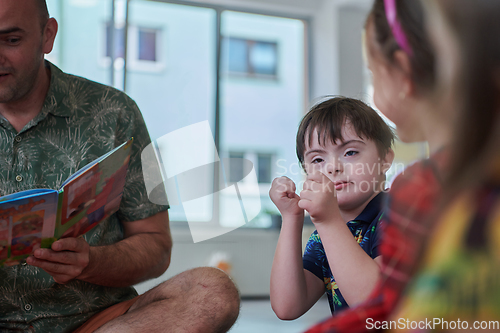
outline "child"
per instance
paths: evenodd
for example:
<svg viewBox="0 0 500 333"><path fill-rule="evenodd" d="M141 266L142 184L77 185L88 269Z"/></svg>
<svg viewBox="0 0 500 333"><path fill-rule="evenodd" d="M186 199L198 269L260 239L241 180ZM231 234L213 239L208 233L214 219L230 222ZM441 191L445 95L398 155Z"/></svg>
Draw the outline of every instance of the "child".
<svg viewBox="0 0 500 333"><path fill-rule="evenodd" d="M310 309L323 294L327 293L332 313L345 307L358 304L367 297L378 280L379 272L378 239L376 226L381 216L380 206L384 194L385 172L390 168L394 155L391 146L394 140L393 131L374 110L361 101L343 97L334 97L316 105L302 120L297 135L297 153L299 160L308 176L299 197L295 192L295 184L285 176L274 180L270 192L270 197L282 214L283 222L271 272L271 306L280 319L296 319ZM308 211L317 230L311 235L302 260L301 241L304 211Z"/></svg>
<svg viewBox="0 0 500 333"><path fill-rule="evenodd" d="M437 68L442 72L448 72L448 66L452 63L449 58L440 64L435 62L434 48L425 25L426 17L420 0L375 0L365 25L365 47L368 67L373 77L374 101L378 109L396 124L398 137L406 143L428 141L430 157L415 163L409 167L393 181L381 223L381 239L379 251L383 259L381 267L380 282L366 301L353 309L349 309L309 329L307 333L343 332L350 333L363 332L384 327L389 321L391 312L397 307L400 296L404 291L419 264L419 260L434 224L435 217L442 194L442 185L448 171L448 153L453 127L453 120L457 118L456 110L441 105L447 97L436 86ZM441 39L440 45L445 45Z"/></svg>
<svg viewBox="0 0 500 333"><path fill-rule="evenodd" d="M393 318L407 318L414 322L427 318L439 318L439 323L431 328L433 332L448 331L455 325L457 329L467 328L471 331L498 331L500 314L500 156L498 148L500 141L500 99L499 71L500 65L500 2L487 0L471 1L467 0L441 1L428 2L428 31L433 31L437 64L447 64L447 70L439 72L437 83L442 95L449 96L444 107L457 112L451 148L450 168L444 183L445 200L452 202L437 221L425 245L419 269L401 302L400 310L393 314ZM418 331L429 332L430 328Z"/></svg>

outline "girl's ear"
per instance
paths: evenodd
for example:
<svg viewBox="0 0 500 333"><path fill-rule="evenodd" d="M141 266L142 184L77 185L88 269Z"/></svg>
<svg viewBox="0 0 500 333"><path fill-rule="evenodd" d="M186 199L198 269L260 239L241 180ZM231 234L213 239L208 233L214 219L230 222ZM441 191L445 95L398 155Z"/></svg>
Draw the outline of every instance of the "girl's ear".
<svg viewBox="0 0 500 333"><path fill-rule="evenodd" d="M412 71L411 62L409 57L407 53L402 50L397 50L394 54L394 60L399 71L398 79L400 80L400 84L401 90L399 96L403 99L408 96L412 96L415 91L415 86L412 79Z"/></svg>
<svg viewBox="0 0 500 333"><path fill-rule="evenodd" d="M395 154L392 148L389 148L386 153L384 157L381 161L382 166L381 169L382 173L384 174L389 170L392 165L395 155Z"/></svg>

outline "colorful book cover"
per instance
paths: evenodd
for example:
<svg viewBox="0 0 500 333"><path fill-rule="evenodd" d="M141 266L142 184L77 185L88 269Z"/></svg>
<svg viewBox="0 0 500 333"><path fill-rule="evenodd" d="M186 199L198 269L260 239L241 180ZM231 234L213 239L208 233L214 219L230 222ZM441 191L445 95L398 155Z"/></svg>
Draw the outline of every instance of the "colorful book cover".
<svg viewBox="0 0 500 333"><path fill-rule="evenodd" d="M132 138L118 147L85 166L67 179L59 190L43 189L36 189L24 191L5 196L0 198L0 266L7 265L15 265L28 256L36 249L40 247L49 248L56 239L67 237L77 237L85 233L118 210L123 192L130 155Z"/></svg>

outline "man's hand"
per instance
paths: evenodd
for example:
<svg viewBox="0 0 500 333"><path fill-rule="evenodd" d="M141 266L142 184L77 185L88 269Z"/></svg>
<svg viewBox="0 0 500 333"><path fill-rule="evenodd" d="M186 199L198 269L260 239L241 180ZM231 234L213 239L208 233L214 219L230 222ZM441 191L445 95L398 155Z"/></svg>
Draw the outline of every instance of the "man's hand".
<svg viewBox="0 0 500 333"><path fill-rule="evenodd" d="M314 224L332 221L342 221L337 201L334 183L322 173L318 172L308 175L300 195L299 207L308 211Z"/></svg>
<svg viewBox="0 0 500 333"><path fill-rule="evenodd" d="M273 180L271 188L269 192L270 197L273 202L276 206L284 218L287 216L302 216L303 221L304 210L299 207L298 205L300 198L295 192L296 188L295 183L287 177L283 176Z"/></svg>
<svg viewBox="0 0 500 333"><path fill-rule="evenodd" d="M54 278L55 282L63 284L76 279L102 286L117 287L127 287L149 279L158 277L165 272L170 263L172 243L169 226L168 212L166 210L140 220L123 222L124 238L114 244L90 247L83 238L63 238L53 243L51 249L38 249L27 259L27 263L40 268L44 270ZM126 260L117 260L124 257Z"/></svg>
<svg viewBox="0 0 500 333"><path fill-rule="evenodd" d="M58 240L52 244L51 249L42 248L35 250L34 255L27 258L26 262L30 265L38 267L44 270L53 277L56 283L64 284L80 276L89 263L90 259L90 247L86 241L81 237L76 238L65 238Z"/></svg>

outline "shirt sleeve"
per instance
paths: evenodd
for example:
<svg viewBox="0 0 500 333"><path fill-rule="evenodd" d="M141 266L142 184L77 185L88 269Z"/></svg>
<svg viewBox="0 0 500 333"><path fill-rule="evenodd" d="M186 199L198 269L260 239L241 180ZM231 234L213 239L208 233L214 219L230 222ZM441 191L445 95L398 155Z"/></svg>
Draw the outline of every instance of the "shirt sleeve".
<svg viewBox="0 0 500 333"><path fill-rule="evenodd" d="M373 223L374 230L372 234L371 255L372 258L377 258L380 254L380 250L379 248L381 244L381 233L380 229L382 228L382 223L383 213L381 213L376 219Z"/></svg>
<svg viewBox="0 0 500 333"><path fill-rule="evenodd" d="M124 107L121 115L118 120L116 138L118 145L132 137L134 138L131 154L123 195L120 208L117 214L121 221L134 221L143 219L154 215L169 208L169 205L158 205L153 203L149 200L144 180L144 176L143 167L141 159L141 153L151 142L147 128L141 113L135 102L123 93L122 95Z"/></svg>
<svg viewBox="0 0 500 333"><path fill-rule="evenodd" d="M385 223L384 220L384 215L387 210L389 210L388 205L389 195L385 195L381 203L381 211L375 220L375 229L372 238L372 243L371 248L372 258L376 258L376 257L380 256L380 246L382 243L382 237L381 237Z"/></svg>
<svg viewBox="0 0 500 333"><path fill-rule="evenodd" d="M383 259L381 280L366 302L356 307L348 309L329 319L310 328L306 333L345 332L355 333L367 331L371 322L388 320L412 275L433 221L432 217L438 196L441 191L441 186L438 180L435 168L432 166L428 167L422 163L407 170L396 179L390 193L390 199L381 223L382 240L379 249Z"/></svg>
<svg viewBox="0 0 500 333"><path fill-rule="evenodd" d="M322 281L324 277L323 271L324 259L326 258L323 246L316 230L311 235L306 246L303 257L303 265L304 269L308 270L316 276Z"/></svg>

